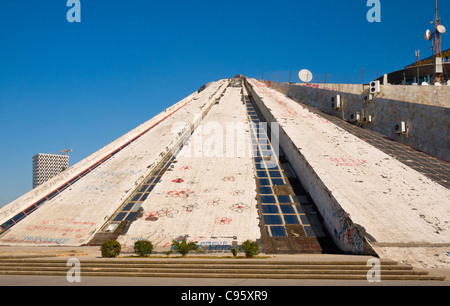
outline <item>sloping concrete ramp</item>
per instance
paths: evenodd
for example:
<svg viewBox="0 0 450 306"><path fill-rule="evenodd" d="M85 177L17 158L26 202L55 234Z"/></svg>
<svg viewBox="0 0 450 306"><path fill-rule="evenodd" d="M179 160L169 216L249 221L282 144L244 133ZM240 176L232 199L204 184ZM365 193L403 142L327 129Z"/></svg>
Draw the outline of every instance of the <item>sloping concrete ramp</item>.
<svg viewBox="0 0 450 306"><path fill-rule="evenodd" d="M208 108L223 92L228 84L228 80L221 80L212 84L202 91L189 96L165 111L59 175L4 207L0 211L1 234L0 245L56 245L75 246L87 244L90 240L135 188L153 169L165 154L171 150L186 133L190 133L190 123L204 108ZM180 128L177 134L173 133L172 128L176 122L188 122L184 128Z"/></svg>
<svg viewBox="0 0 450 306"><path fill-rule="evenodd" d="M253 79L247 79L248 89L267 121L279 122L280 128L280 144L299 178L316 203L330 233L341 250L357 254L375 253L383 257L406 261L415 264L434 266L448 266L450 262L447 253L450 248L450 190L438 184L386 154L321 117L311 112L299 103Z"/></svg>

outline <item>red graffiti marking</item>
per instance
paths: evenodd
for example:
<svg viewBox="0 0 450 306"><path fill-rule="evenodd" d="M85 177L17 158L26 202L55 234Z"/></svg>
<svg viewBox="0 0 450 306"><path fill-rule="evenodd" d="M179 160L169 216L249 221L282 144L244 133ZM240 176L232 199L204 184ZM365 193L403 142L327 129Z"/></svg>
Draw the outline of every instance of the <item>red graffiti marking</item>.
<svg viewBox="0 0 450 306"><path fill-rule="evenodd" d="M158 219L158 213L156 212L145 212L143 217L145 217L144 221L157 221Z"/></svg>
<svg viewBox="0 0 450 306"><path fill-rule="evenodd" d="M220 225L226 225L231 224L229 223L233 220L230 218L225 217L219 218L221 217L217 218L216 219L216 223Z"/></svg>
<svg viewBox="0 0 450 306"><path fill-rule="evenodd" d="M207 202L207 205L212 206L216 206L224 202L223 200L218 199L214 199L212 200Z"/></svg>
<svg viewBox="0 0 450 306"><path fill-rule="evenodd" d="M180 178L178 178L176 179L171 181L175 183L180 183L184 182L184 180Z"/></svg>
<svg viewBox="0 0 450 306"><path fill-rule="evenodd" d="M234 204L229 208L232 210L238 213L242 213L244 210L249 208L249 205L242 203L236 203L238 204Z"/></svg>
<svg viewBox="0 0 450 306"><path fill-rule="evenodd" d="M186 198L190 196L195 192L189 189L175 189L177 190L169 191L168 194L169 195L173 197Z"/></svg>
<svg viewBox="0 0 450 306"><path fill-rule="evenodd" d="M233 192L233 196L243 195L245 192L244 190L237 190Z"/></svg>
<svg viewBox="0 0 450 306"><path fill-rule="evenodd" d="M172 208L166 208L159 210L157 213L159 217L165 217L173 218L173 215L178 213L178 210L176 210Z"/></svg>

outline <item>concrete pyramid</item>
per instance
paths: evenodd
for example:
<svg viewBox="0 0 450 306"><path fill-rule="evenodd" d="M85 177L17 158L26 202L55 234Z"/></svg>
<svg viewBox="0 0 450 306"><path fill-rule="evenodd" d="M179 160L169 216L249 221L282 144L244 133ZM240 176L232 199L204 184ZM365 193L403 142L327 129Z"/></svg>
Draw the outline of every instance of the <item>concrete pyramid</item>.
<svg viewBox="0 0 450 306"><path fill-rule="evenodd" d="M302 248L284 245L284 249L289 252L296 249L308 252L320 252L321 248L294 194L273 191L271 187L287 187L288 179L279 169L277 163L279 152L271 151L270 141L246 93L242 78L238 76L230 80L226 79L211 83L77 164L49 181L1 209L2 232L0 239L1 245L47 245L74 246L100 244L105 240L116 239L121 243L124 251L131 250L136 240L147 239L154 243L158 252L170 249L172 239L186 237L210 251L224 251L249 239L262 241L266 234L283 237L287 236L285 225L292 227L291 231L298 236L304 236ZM277 170L273 177L266 174L257 181L258 171ZM262 196L266 220L267 226L261 223L261 199L257 196ZM263 160L274 160L273 169L266 169ZM287 221L281 221L281 208L279 203L287 203L282 207ZM302 224L308 224L307 233L303 230Z"/></svg>
<svg viewBox="0 0 450 306"><path fill-rule="evenodd" d="M109 239L117 239L125 250L131 252L135 241L148 238L161 253L170 249L172 239L188 238L210 252L224 252L248 239L259 241L265 253L307 253L340 252L378 255L400 260L407 254L417 262L450 245L450 226L448 222L450 197L449 190L326 119L302 104L271 88L271 84L240 76L212 82L40 186L0 209L0 245L18 245L69 246L98 245ZM291 89L306 92L313 90L324 97L337 92L283 84Z"/></svg>

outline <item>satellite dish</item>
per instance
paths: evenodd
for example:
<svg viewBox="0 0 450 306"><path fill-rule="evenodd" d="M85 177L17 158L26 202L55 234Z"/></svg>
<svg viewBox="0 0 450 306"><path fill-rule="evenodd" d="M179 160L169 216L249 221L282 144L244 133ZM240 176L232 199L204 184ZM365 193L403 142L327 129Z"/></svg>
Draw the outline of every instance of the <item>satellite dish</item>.
<svg viewBox="0 0 450 306"><path fill-rule="evenodd" d="M427 30L425 34L425 39L429 41L433 40L432 39L432 32L429 30Z"/></svg>
<svg viewBox="0 0 450 306"><path fill-rule="evenodd" d="M446 32L446 28L442 25L438 25L437 27L437 31L442 34L444 34Z"/></svg>
<svg viewBox="0 0 450 306"><path fill-rule="evenodd" d="M304 69L299 72L299 79L304 82L306 83L310 82L313 78L313 77L312 73L308 70L306 69Z"/></svg>

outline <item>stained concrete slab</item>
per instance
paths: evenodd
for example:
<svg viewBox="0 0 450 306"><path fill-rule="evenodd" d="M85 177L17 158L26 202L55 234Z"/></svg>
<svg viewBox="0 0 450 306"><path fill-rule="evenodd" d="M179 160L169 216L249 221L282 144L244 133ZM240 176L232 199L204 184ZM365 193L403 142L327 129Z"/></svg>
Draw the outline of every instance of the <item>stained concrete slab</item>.
<svg viewBox="0 0 450 306"><path fill-rule="evenodd" d="M249 87L268 121L277 121L280 125L280 142L295 171L315 201L338 245L343 250L356 253L364 252L364 247L371 248L385 257L402 260L403 255L402 251L410 246L419 246L423 252L410 252L410 261L419 264L445 266L450 263L447 257L436 257L434 247L450 247L450 207L450 191L416 171L410 168L320 116L310 111L291 99L253 79L248 79ZM388 247L395 243L402 245L401 249Z"/></svg>
<svg viewBox="0 0 450 306"><path fill-rule="evenodd" d="M152 169L164 153L172 148L183 134L172 134L172 128L175 123L195 116L202 108L206 107L215 100L214 96L227 85L227 81L222 80L213 84L203 91L184 103L177 111L172 113L121 151L61 193L41 206L36 210L1 236L0 245L22 245L37 244L77 246L88 243L89 239L101 228L104 223L115 211L134 188ZM60 179L52 181L52 188L57 188ZM2 211L8 211L9 207L7 205ZM36 190L29 193L35 194ZM26 205L32 205L29 201ZM10 205L16 206L16 202Z"/></svg>
<svg viewBox="0 0 450 306"><path fill-rule="evenodd" d="M156 251L161 252L170 250L172 239L186 236L188 241L197 241L199 246L208 250L228 251L233 244L240 244L246 240L257 240L261 236L259 225L253 164L250 149L250 137L248 129L242 124L246 122L246 108L242 102L241 87L229 86L218 102L214 105L178 154L172 166L165 172L156 186L142 205L143 211L142 217L132 223L126 233L117 239L125 250L131 250L137 240L146 239L153 242ZM233 146L227 146L227 138L229 142Z"/></svg>

